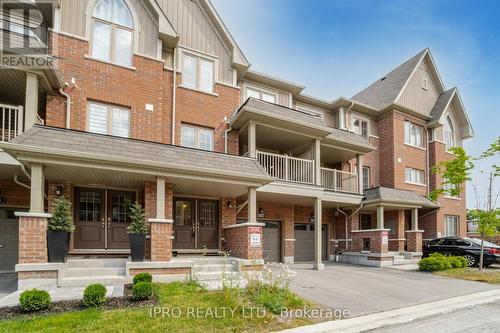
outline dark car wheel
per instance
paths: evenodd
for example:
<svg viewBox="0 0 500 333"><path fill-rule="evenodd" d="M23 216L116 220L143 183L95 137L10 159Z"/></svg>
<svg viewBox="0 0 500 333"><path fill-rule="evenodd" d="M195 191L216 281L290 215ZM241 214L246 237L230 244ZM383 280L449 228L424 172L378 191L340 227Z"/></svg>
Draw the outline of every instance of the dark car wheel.
<svg viewBox="0 0 500 333"><path fill-rule="evenodd" d="M466 259L467 263L467 267L473 267L477 265L477 258L473 255L469 254L465 254L463 257Z"/></svg>

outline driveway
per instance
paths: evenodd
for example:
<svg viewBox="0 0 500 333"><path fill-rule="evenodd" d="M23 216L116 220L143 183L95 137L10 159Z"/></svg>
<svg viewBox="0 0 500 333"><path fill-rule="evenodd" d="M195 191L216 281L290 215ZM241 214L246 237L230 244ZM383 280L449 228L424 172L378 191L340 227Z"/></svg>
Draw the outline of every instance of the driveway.
<svg viewBox="0 0 500 333"><path fill-rule="evenodd" d="M0 273L0 299L8 295L17 290L17 273Z"/></svg>
<svg viewBox="0 0 500 333"><path fill-rule="evenodd" d="M484 283L460 280L436 276L431 274L412 271L405 271L387 268L376 268L341 264L337 263L327 263L324 271L315 271L311 269L311 264L299 264L291 265L290 268L297 273L295 278L291 285L291 289L305 298L329 308L336 309L349 310L352 316L357 316L365 314L389 310L472 293L494 289L499 287Z"/></svg>

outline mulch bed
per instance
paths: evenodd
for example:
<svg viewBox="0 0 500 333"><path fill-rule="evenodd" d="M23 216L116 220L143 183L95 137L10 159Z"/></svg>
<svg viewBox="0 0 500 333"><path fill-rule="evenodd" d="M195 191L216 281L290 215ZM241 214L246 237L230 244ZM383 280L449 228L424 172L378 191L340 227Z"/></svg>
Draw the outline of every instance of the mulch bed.
<svg viewBox="0 0 500 333"><path fill-rule="evenodd" d="M83 306L81 300L67 300L63 301L52 302L50 309L36 312L31 312L27 313L22 311L19 306L4 307L0 309L0 320L13 319L27 319L34 318L39 316L59 314L74 311L80 311L90 309ZM147 307L156 305L160 302L155 294L150 300L136 301L132 299L132 285L125 285L123 297L115 297L107 298L106 302L99 308L103 310L110 310L132 308Z"/></svg>

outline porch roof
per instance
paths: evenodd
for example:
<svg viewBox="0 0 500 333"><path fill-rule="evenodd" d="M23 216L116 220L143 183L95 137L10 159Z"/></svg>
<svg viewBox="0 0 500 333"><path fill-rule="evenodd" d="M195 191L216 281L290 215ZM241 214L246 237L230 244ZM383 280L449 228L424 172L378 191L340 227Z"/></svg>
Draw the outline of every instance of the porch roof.
<svg viewBox="0 0 500 333"><path fill-rule="evenodd" d="M132 170L148 170L155 174L155 170L174 173L177 177L183 174L193 174L228 179L237 179L251 182L261 185L271 182L273 178L269 177L263 168L254 159L176 146L145 141L44 126L35 126L8 143L1 143L0 147L21 161L42 162L42 158L54 164L54 158L61 160L81 160L97 164L102 163L108 166L115 164L120 166L127 165L133 166Z"/></svg>
<svg viewBox="0 0 500 333"><path fill-rule="evenodd" d="M364 205L377 204L392 204L403 205L416 206L424 208L439 208L439 205L433 202L424 196L419 195L413 191L405 190L383 187L376 187L368 189L364 190L365 197L363 201Z"/></svg>

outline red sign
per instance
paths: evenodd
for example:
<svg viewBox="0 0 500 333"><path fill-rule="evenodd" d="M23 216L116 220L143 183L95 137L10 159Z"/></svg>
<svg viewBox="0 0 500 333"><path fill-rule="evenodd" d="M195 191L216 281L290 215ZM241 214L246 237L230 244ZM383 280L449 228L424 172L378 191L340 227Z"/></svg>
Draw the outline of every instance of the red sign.
<svg viewBox="0 0 500 333"><path fill-rule="evenodd" d="M249 233L252 234L261 234L262 232L262 228L260 227L250 227L249 229Z"/></svg>

